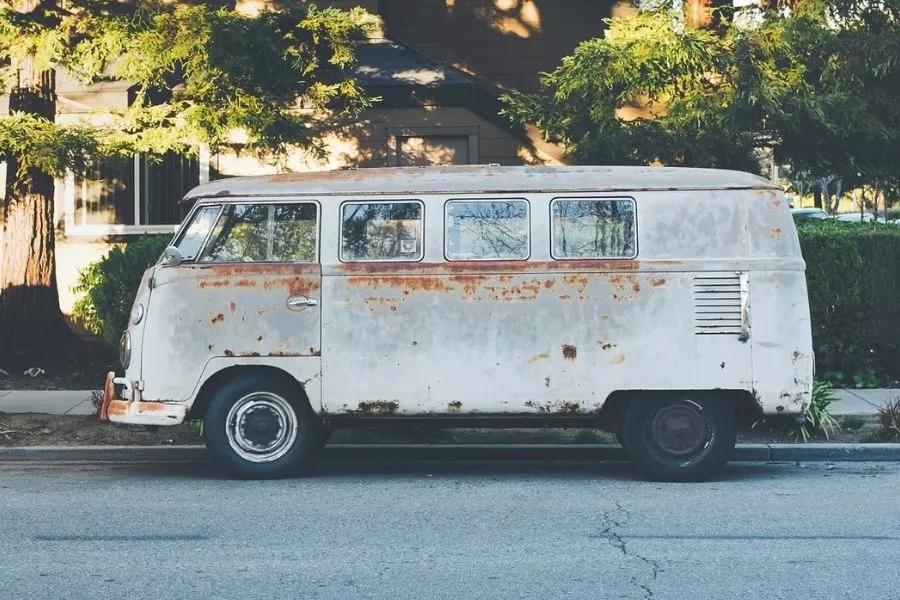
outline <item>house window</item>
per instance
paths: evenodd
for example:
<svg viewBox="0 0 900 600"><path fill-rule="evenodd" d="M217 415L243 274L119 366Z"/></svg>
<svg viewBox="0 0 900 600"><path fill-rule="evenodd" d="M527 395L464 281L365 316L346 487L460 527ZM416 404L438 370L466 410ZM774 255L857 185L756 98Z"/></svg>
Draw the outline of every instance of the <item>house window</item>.
<svg viewBox="0 0 900 600"><path fill-rule="evenodd" d="M186 156L168 152L160 161L153 161L145 157L140 157L140 172L141 188L140 192L141 224L154 225L168 225L181 223L191 206L180 203L185 193L199 184L199 159L195 156Z"/></svg>
<svg viewBox="0 0 900 600"><path fill-rule="evenodd" d="M120 159L108 161L96 161L86 171L83 176L76 176L74 182L74 209L72 213L72 225L79 226L134 224L134 173L133 164L129 161Z"/></svg>
<svg viewBox="0 0 900 600"><path fill-rule="evenodd" d="M397 166L418 166L441 165L470 164L468 136L440 135L433 136L398 136L397 141Z"/></svg>
<svg viewBox="0 0 900 600"><path fill-rule="evenodd" d="M96 235L173 232L191 207L180 202L186 193L208 177L208 162L197 157L168 153L158 161L139 155L129 159L98 160L83 174L69 174L65 183L67 233L75 235Z"/></svg>
<svg viewBox="0 0 900 600"><path fill-rule="evenodd" d="M387 157L387 166L419 166L465 164L475 164L479 163L478 132L478 125L471 126L424 126L408 128L404 127L390 127L387 131L388 150Z"/></svg>

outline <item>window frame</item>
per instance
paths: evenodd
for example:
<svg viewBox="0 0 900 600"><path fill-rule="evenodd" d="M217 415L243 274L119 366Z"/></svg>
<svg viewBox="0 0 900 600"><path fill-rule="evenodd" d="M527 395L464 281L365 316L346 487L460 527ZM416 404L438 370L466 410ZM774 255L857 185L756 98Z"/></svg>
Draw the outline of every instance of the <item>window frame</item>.
<svg viewBox="0 0 900 600"><path fill-rule="evenodd" d="M67 172L63 180L63 203L65 211L65 230L66 236L89 237L100 237L114 235L177 234L182 223L159 225L142 224L141 219L141 193L145 182L141 176L141 168L142 154L133 154L133 180L134 223L125 224L111 224L77 225L75 221L75 204L76 188L75 173L71 171ZM208 145L200 145L198 159L199 165L199 177L196 185L200 185L209 181L210 166L210 150ZM191 216L193 212L189 212L185 217L185 221Z"/></svg>
<svg viewBox="0 0 900 600"><path fill-rule="evenodd" d="M637 209L637 204L635 198L628 196L559 196L551 198L549 205L549 249L551 258L556 261L577 260L622 261L635 260L639 254L639 239ZM633 229L634 252L629 256L566 256L560 257L555 254L554 208L558 201L627 201L631 203L634 218Z"/></svg>
<svg viewBox="0 0 900 600"><path fill-rule="evenodd" d="M386 167L399 167L400 138L417 137L425 138L447 136L447 137L464 136L468 138L469 149L468 164L480 164L479 147L480 126L476 125L413 126L391 127L386 128Z"/></svg>
<svg viewBox="0 0 900 600"><path fill-rule="evenodd" d="M532 253L532 216L531 203L527 198L521 197L511 198L449 198L444 202L443 247L444 259L449 262L463 262L525 261L530 260ZM509 202L524 202L526 210L526 222L527 226L526 239L526 255L522 257L498 258L450 258L448 245L449 241L448 231L449 207L453 202L462 203L486 203Z"/></svg>
<svg viewBox="0 0 900 600"><path fill-rule="evenodd" d="M253 204L270 206L304 204L313 204L316 211L316 229L315 256L312 261L213 261L199 262L195 259L185 263L208 266L229 265L239 264L246 265L280 265L291 264L304 265L321 264L321 248L322 228L321 217L322 213L320 201L314 199L294 200L276 199L264 200L249 198L241 199L231 198L226 202L216 202L214 198L204 198L199 200L184 221L188 224L198 208L211 205L220 204L220 211L213 225L200 248L198 255L202 257L204 252L211 241L211 237L216 225L222 217L227 206ZM184 232L180 229L177 237L173 238L173 243L179 242ZM203 200L212 200L207 203ZM269 227L267 224L267 236ZM271 241L267 239L267 244Z"/></svg>
<svg viewBox="0 0 900 600"><path fill-rule="evenodd" d="M426 209L424 201L417 199L387 200L376 199L372 200L354 200L342 202L339 206L338 215L339 221L338 242L338 262L343 263L388 263L392 262L413 263L423 262L426 252L425 248L426 242ZM421 213L420 222L420 232L421 240L420 249L417 258L413 259L398 258L376 259L349 259L344 257L343 249L344 215L345 206L379 204L399 204L401 203L414 203L419 205Z"/></svg>

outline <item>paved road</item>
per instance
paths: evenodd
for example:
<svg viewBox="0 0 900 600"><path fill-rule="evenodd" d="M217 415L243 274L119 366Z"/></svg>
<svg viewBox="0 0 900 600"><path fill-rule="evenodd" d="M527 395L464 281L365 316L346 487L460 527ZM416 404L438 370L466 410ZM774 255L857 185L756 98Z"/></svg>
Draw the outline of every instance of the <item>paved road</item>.
<svg viewBox="0 0 900 600"><path fill-rule="evenodd" d="M638 481L625 465L412 463L385 465L328 465L325 472L301 479L261 482L230 482L203 465L152 465L0 466L0 599L266 599L553 599L652 598L659 599L898 598L900 587L896 558L900 553L900 463L774 464L744 463L728 467L720 481L703 484L660 484Z"/></svg>

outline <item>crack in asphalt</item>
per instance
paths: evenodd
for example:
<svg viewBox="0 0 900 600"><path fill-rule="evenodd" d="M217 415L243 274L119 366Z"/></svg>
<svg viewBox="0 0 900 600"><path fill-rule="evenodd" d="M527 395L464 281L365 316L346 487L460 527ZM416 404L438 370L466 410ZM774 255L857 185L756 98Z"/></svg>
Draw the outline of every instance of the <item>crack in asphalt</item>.
<svg viewBox="0 0 900 600"><path fill-rule="evenodd" d="M650 600L654 599L654 593L650 586L657 578L662 569L658 562L639 554L629 551L623 536L614 530L623 526L631 516L628 510L616 501L616 509L604 513L601 535L606 538L609 544L620 551L626 558L635 559L650 569L649 580L646 584L640 581L639 577L635 575L630 578L631 584L642 590L644 600Z"/></svg>

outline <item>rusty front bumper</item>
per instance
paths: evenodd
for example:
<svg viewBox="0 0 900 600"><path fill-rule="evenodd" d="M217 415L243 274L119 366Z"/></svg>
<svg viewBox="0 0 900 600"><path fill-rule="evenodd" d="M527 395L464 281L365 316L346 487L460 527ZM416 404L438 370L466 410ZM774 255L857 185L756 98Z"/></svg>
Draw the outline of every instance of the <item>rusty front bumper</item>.
<svg viewBox="0 0 900 600"><path fill-rule="evenodd" d="M107 373L100 413L100 420L121 423L164 426L181 424L185 418L189 408L181 403L145 402L135 398L135 391L130 381L125 378L116 378L114 372ZM116 388L117 384L125 387L126 395L131 399L120 399Z"/></svg>

